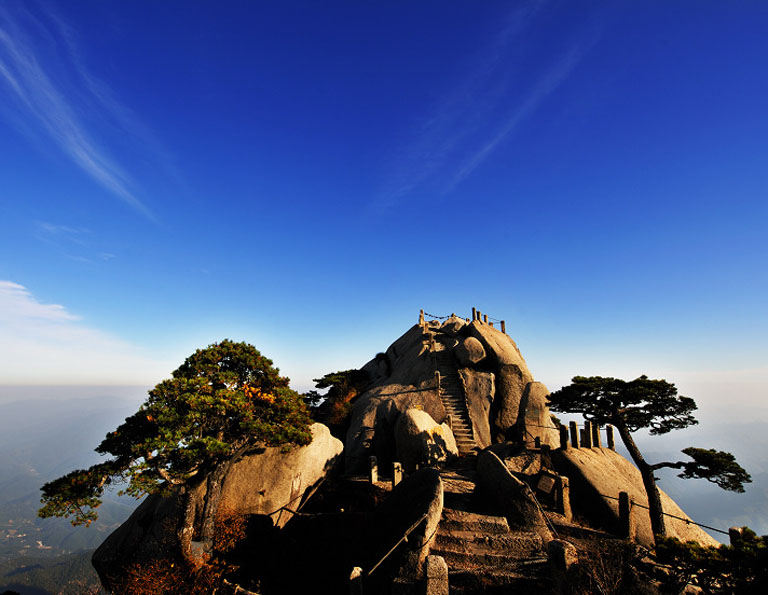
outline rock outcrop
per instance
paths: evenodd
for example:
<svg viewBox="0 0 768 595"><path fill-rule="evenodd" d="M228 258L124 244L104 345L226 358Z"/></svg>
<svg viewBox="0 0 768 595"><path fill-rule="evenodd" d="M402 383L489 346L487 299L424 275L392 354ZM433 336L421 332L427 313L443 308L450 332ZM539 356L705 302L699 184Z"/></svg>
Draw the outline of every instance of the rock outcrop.
<svg viewBox="0 0 768 595"><path fill-rule="evenodd" d="M281 527L292 517L291 513L281 509L285 507L293 509L297 508L305 494L329 473L341 455L343 448L341 441L333 437L326 426L316 423L311 426L312 442L304 447L292 448L284 452L279 448L267 448L260 454L247 455L232 465L224 480L220 505L233 515L270 515L275 525Z"/></svg>
<svg viewBox="0 0 768 595"><path fill-rule="evenodd" d="M530 487L515 477L497 455L489 449L485 449L478 458L477 471L477 489L482 496L505 516L510 527L520 530L526 530L536 535L546 542L553 538L548 528L543 512L540 508Z"/></svg>
<svg viewBox="0 0 768 595"><path fill-rule="evenodd" d="M639 470L628 459L608 448L570 448L551 452L557 471L570 479L571 501L574 510L590 520L594 525L603 527L614 532L618 532L619 517L617 496L622 491L626 492L637 505L633 510L638 542L649 547L654 543L647 506L647 497ZM682 541L696 541L703 545L718 545L717 541L696 525L668 516L665 521L668 536L676 537ZM685 519L689 518L670 497L660 490L663 510L667 513Z"/></svg>
<svg viewBox="0 0 768 595"><path fill-rule="evenodd" d="M412 472L420 467L444 464L459 454L455 439L450 428L446 423L437 424L429 414L419 409L409 409L399 417L395 427L395 439L397 456L406 471Z"/></svg>
<svg viewBox="0 0 768 595"><path fill-rule="evenodd" d="M282 527L293 515L281 507L297 508L308 491L330 473L340 456L343 446L339 440L331 436L327 427L316 423L311 426L313 441L305 446L285 449L278 447L264 448L233 463L223 480L222 493L218 511L227 515L268 515L273 525ZM92 560L102 582L109 589L115 577L125 576L129 567L144 565L152 561L189 559L189 552L204 552L204 547L194 541L193 528L186 525L195 515L193 511L201 509L206 487L204 483L183 493L179 492L170 497L150 495L123 524L110 535L94 553Z"/></svg>
<svg viewBox="0 0 768 595"><path fill-rule="evenodd" d="M452 316L443 323L433 321L413 326L385 351L362 367L372 380L371 388L356 399L345 443L346 471L351 472L363 470L370 455L376 455L380 462L387 465L395 455L393 433L398 417L411 408L425 410L439 425L446 420L446 408L438 391L437 370L446 366L446 350L453 367L447 374L460 376L467 425L471 427L475 446L482 449L494 442L512 441L533 443L537 437L542 444L556 447L559 441L557 430L551 422L546 401L547 389L540 383L536 383L516 345L506 334L486 323L476 320L471 322Z"/></svg>

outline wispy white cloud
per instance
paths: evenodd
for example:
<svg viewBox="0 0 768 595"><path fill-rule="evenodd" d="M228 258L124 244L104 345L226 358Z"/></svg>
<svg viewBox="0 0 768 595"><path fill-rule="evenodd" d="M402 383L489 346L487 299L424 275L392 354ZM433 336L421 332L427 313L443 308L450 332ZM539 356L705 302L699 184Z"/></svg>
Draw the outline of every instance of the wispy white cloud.
<svg viewBox="0 0 768 595"><path fill-rule="evenodd" d="M80 317L70 312L63 305L42 303L25 286L6 280L0 280L0 360L3 364L0 370L0 384L152 384L169 373L170 367L148 357L137 347L107 333L87 326Z"/></svg>
<svg viewBox="0 0 768 595"><path fill-rule="evenodd" d="M537 19L547 2L518 2L495 37L471 59L467 60L458 79L431 109L431 113L400 150L390 167L391 172L384 191L378 196L376 208L388 208L418 189L427 188L440 193L450 192L464 180L512 135L516 128L535 112L547 97L558 89L579 63L592 42L579 39L565 43L559 54L553 51L550 66L533 75L527 72L526 45L531 38L530 32L537 26Z"/></svg>
<svg viewBox="0 0 768 595"><path fill-rule="evenodd" d="M448 189L452 189L467 177L528 117L535 111L546 97L558 88L580 61L583 53L583 46L575 46L567 51L564 56L540 77L514 107L491 137L483 144L466 158L450 182Z"/></svg>
<svg viewBox="0 0 768 595"><path fill-rule="evenodd" d="M154 220L154 215L135 193L135 182L95 138L93 131L86 126L83 112L101 114L123 127L129 125L138 130L138 119L115 99L106 86L88 73L82 58L76 50L73 31L59 18L50 14L44 24L19 4L1 3L0 8L0 85L4 84L8 92L6 96L15 99L15 108L3 110L19 128L40 130L62 150L70 160L112 194L149 219ZM55 47L56 61L39 48L45 44ZM70 81L63 78L62 72L75 72L80 81Z"/></svg>

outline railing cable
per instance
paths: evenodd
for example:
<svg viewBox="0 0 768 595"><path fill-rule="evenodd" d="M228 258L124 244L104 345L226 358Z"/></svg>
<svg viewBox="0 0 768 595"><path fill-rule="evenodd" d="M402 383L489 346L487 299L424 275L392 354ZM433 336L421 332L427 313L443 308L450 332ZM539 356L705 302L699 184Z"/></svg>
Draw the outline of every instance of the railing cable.
<svg viewBox="0 0 768 595"><path fill-rule="evenodd" d="M685 522L687 524L693 524L706 529L727 535L729 535L729 532L721 529L716 528L700 523L694 521L688 518L682 517L662 511L661 514L668 517ZM632 506L636 506L650 511L649 507L638 502L632 501ZM616 500L620 498L604 494L598 493L602 497Z"/></svg>

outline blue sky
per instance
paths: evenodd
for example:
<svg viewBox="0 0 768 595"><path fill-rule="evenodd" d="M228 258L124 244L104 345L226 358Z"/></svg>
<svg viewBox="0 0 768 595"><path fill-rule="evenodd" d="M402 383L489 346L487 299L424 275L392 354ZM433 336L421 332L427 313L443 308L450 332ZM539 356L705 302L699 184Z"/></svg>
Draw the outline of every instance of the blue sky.
<svg viewBox="0 0 768 595"><path fill-rule="evenodd" d="M417 321L419 307L439 316L476 307L505 322L537 378L555 389L576 374L666 377L711 410L731 411L736 403L766 417L768 318L766 314L768 79L768 5L760 2L273 2L51 2L3 0L0 9L0 384L156 384L195 349L226 337L250 341L270 357L302 390L323 373L361 365Z"/></svg>

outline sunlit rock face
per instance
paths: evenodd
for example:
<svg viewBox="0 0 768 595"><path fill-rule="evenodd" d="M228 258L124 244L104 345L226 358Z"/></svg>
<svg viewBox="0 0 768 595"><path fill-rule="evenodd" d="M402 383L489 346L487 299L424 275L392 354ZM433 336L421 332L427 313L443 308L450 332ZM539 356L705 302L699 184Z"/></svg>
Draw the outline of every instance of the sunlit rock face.
<svg viewBox="0 0 768 595"><path fill-rule="evenodd" d="M425 411L438 424L446 423L448 414L456 416L455 403L460 400L461 414L471 431L475 447L484 448L493 443L510 441L532 445L536 441L554 448L559 444L558 432L552 423L546 402L547 390L544 385L535 381L514 341L499 329L478 320L472 322L453 316L442 323L435 321L415 325L393 343L387 350L363 366L372 381L369 389L356 400L345 444L346 472L364 471L370 456L377 456L380 465L389 465L396 455L394 430L399 418L411 408ZM436 374L439 370L442 380L442 392L438 395Z"/></svg>
<svg viewBox="0 0 768 595"><path fill-rule="evenodd" d="M618 493L624 491L637 505L633 511L637 542L652 548L654 542L648 510L648 499L639 470L629 460L609 448L571 448L552 452L553 462L558 472L570 477L572 507L581 515L589 519L592 524L619 532ZM667 535L685 541L696 541L703 545L720 545L717 541L696 525L685 520L689 518L684 512L667 494L660 490L663 511L669 515L665 519Z"/></svg>

